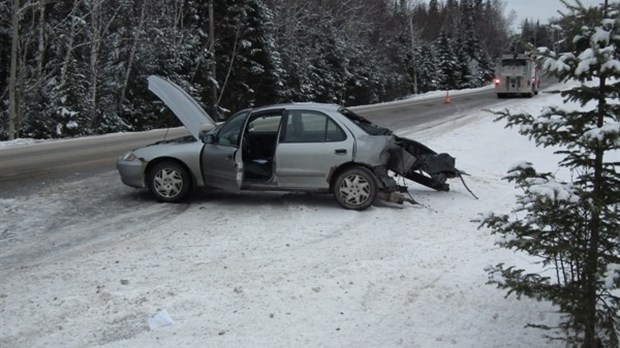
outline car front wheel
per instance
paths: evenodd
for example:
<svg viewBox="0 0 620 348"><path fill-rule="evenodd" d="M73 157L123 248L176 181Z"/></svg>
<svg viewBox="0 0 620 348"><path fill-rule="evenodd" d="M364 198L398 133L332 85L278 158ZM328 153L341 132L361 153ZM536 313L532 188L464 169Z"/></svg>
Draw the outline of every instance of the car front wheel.
<svg viewBox="0 0 620 348"><path fill-rule="evenodd" d="M339 204L346 209L363 210L369 207L377 196L377 184L374 174L368 169L364 167L352 167L339 174L334 183L333 192L336 199Z"/></svg>
<svg viewBox="0 0 620 348"><path fill-rule="evenodd" d="M147 178L149 189L156 199L163 202L179 202L185 199L189 192L191 187L190 177L186 169L181 165L175 162L169 161L157 163L150 171Z"/></svg>

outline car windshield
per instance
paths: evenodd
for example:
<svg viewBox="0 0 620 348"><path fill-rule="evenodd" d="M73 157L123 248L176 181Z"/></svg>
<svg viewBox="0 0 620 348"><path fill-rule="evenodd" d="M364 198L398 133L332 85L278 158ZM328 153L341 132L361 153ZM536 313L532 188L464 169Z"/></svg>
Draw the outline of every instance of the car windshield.
<svg viewBox="0 0 620 348"><path fill-rule="evenodd" d="M373 123L361 116L348 109L344 108L341 108L337 111L346 117L357 125L363 130L367 133L371 135L391 135L392 131L386 128L377 125Z"/></svg>
<svg viewBox="0 0 620 348"><path fill-rule="evenodd" d="M249 109L244 109L234 114L230 117L228 118L226 122L219 123L216 127L213 128L206 132L206 134L212 134L214 135L218 134L222 127L226 124L232 122L231 120L235 118L240 118L244 117L239 115L243 115L247 116L249 111Z"/></svg>

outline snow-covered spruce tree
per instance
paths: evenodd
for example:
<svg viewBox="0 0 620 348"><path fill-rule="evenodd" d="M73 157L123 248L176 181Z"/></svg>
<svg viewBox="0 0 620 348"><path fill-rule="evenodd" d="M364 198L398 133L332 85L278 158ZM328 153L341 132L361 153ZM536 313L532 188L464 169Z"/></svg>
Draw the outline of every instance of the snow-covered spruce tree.
<svg viewBox="0 0 620 348"><path fill-rule="evenodd" d="M578 2L561 1L568 7L573 34L574 51L558 54L541 48L545 72L565 82L572 80L581 82L579 86L562 92L565 102L579 102L582 110L567 111L557 107L548 107L537 117L527 114L512 115L507 111L499 113L498 119L507 121L507 127L517 127L520 133L533 139L539 147L558 146L556 153L564 156L558 165L571 173L571 179L566 182L556 178L550 173L538 173L529 162L517 165L509 171L507 179L523 190L512 215L491 214L484 217L481 225L490 228L498 237L498 243L501 247L529 254L540 260L542 268L535 271L499 264L489 269L490 282L518 297L525 296L553 303L563 315L559 327L533 326L548 329L560 329L559 334L547 337L566 341L571 347L620 347L620 101L620 4L616 2L597 8L586 9Z"/></svg>
<svg viewBox="0 0 620 348"><path fill-rule="evenodd" d="M430 44L426 43L422 43L419 48L419 58L417 67L418 71L418 86L421 93L437 89L437 84L438 82L436 69L437 63L436 54Z"/></svg>
<svg viewBox="0 0 620 348"><path fill-rule="evenodd" d="M452 41L449 36L445 31L442 31L438 39L435 44L438 55L438 64L437 71L439 88L444 90L457 88L458 78L458 67L454 52L452 48Z"/></svg>

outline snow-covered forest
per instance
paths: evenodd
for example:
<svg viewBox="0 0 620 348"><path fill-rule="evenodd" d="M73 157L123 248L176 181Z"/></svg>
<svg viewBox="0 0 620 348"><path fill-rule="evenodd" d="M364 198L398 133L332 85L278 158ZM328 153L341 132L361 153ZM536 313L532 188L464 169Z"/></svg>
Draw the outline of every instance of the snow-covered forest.
<svg viewBox="0 0 620 348"><path fill-rule="evenodd" d="M213 0L213 21L209 20L209 1L187 0L79 0L63 1L41 0L15 0L0 3L0 103L0 139L23 137L53 138L162 127L176 122L174 118L160 112L161 107L147 90L146 77L151 74L165 75L183 86L212 113L221 118L241 108L285 101L333 102L355 105L391 100L413 93L437 89L478 87L492 79L494 60L508 45L509 25L502 0L449 0L445 1L367 0L328 1L320 0Z"/></svg>

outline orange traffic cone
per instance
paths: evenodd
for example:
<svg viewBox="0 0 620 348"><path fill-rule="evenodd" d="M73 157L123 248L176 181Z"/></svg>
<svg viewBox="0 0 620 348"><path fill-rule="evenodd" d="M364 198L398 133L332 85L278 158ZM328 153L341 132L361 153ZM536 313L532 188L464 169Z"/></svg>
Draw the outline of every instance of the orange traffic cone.
<svg viewBox="0 0 620 348"><path fill-rule="evenodd" d="M447 104L451 103L451 97L449 95L449 91L446 91L446 95L444 99L444 103Z"/></svg>

